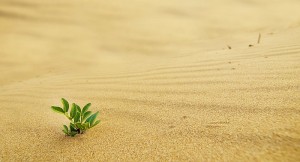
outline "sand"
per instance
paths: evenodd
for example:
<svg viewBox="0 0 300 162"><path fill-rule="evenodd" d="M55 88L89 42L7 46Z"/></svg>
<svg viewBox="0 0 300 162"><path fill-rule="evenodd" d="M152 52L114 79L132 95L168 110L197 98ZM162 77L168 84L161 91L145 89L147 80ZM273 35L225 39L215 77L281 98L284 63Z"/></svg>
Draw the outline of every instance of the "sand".
<svg viewBox="0 0 300 162"><path fill-rule="evenodd" d="M294 0L277 1L247 0L208 1L204 0L134 0L130 1L116 0L112 1L102 0L56 0L41 1L31 0L0 0L0 161L186 161L300 161L300 1ZM62 116L51 111L50 105L59 105L61 96L82 106L88 102L92 103L91 111L100 111L101 124L82 135L73 138L64 136L61 130L67 120ZM258 34L261 33L261 41L257 44Z"/></svg>

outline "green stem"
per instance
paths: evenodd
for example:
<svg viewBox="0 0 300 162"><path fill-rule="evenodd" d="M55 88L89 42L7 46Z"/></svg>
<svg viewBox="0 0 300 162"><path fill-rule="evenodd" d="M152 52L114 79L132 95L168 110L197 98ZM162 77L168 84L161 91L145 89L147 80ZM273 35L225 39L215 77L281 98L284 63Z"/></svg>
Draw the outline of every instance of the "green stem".
<svg viewBox="0 0 300 162"><path fill-rule="evenodd" d="M72 119L66 112L65 115L71 122L72 120Z"/></svg>

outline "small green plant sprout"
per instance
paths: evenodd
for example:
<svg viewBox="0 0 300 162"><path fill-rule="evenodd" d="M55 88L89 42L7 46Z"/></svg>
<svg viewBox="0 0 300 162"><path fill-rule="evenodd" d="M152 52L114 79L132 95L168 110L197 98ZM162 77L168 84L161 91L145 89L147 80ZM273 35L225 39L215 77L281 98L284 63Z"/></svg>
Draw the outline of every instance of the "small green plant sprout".
<svg viewBox="0 0 300 162"><path fill-rule="evenodd" d="M92 114L92 112L88 110L91 105L91 103L86 104L81 110L80 106L74 103L72 105L69 114L69 104L67 100L63 98L61 100L63 107L63 108L56 106L52 106L51 108L53 111L64 115L70 120L69 127L67 125L63 125L63 130L62 130L65 134L67 136L71 136L73 137L78 134L82 134L87 130L95 126L100 123L100 120L96 120L97 116L98 116L99 112Z"/></svg>

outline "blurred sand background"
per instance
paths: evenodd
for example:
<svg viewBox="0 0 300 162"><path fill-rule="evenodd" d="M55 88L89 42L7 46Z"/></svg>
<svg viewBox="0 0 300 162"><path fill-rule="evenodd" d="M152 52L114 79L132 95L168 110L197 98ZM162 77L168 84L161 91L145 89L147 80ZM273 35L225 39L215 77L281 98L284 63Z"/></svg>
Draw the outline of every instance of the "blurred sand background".
<svg viewBox="0 0 300 162"><path fill-rule="evenodd" d="M300 161L300 0L184 0L115 0L111 1L103 0L0 0L0 161L196 161ZM68 121L62 116L51 112L50 105L59 105L61 96L81 105L91 102L93 111L100 111L101 124L84 134L75 138L65 137L61 131L62 125ZM257 44L258 34L261 33L261 43Z"/></svg>

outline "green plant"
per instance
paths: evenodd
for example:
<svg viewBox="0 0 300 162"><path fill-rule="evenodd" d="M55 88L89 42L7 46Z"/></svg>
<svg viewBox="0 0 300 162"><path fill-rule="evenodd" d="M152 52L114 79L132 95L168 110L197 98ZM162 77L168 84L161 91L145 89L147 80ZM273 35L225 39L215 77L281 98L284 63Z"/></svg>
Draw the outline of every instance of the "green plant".
<svg viewBox="0 0 300 162"><path fill-rule="evenodd" d="M95 126L100 123L100 120L96 120L97 116L98 116L99 112L92 114L92 112L88 110L91 105L91 103L86 104L82 109L77 104L73 103L71 108L70 113L68 113L69 109L69 104L67 100L63 98L62 97L61 101L63 105L63 108L56 106L52 106L51 109L55 112L65 115L70 121L69 127L65 125L63 125L64 130L62 130L67 136L71 136L73 137L78 134L82 134L87 130Z"/></svg>

